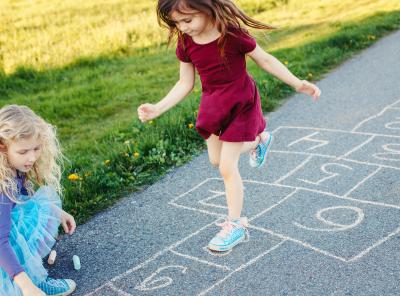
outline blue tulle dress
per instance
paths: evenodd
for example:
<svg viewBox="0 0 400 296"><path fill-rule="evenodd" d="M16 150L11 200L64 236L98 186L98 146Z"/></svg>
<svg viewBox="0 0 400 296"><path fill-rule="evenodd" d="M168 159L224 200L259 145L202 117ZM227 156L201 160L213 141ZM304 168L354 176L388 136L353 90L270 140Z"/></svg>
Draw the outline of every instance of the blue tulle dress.
<svg viewBox="0 0 400 296"><path fill-rule="evenodd" d="M12 248L17 257L20 264L33 282L37 285L46 279L48 275L46 270L43 265L43 258L49 254L54 244L60 223L61 211L61 201L55 190L47 186L43 186L31 197L24 195L20 195L20 199L23 203L17 203L13 208L11 212L11 228L9 237L9 241ZM0 296L23 296L18 286L2 268L0 268Z"/></svg>

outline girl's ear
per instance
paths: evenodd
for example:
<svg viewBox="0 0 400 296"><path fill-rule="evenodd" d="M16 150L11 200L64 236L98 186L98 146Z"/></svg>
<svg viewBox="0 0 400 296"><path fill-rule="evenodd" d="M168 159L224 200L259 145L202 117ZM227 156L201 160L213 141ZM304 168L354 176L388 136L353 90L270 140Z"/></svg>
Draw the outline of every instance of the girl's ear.
<svg viewBox="0 0 400 296"><path fill-rule="evenodd" d="M0 139L0 153L4 153L7 152L7 148L5 144L4 144L2 139Z"/></svg>

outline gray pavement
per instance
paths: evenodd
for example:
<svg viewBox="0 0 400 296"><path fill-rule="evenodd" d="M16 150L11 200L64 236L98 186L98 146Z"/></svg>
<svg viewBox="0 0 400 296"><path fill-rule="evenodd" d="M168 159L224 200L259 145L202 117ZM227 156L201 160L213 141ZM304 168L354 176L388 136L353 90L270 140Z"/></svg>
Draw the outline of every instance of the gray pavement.
<svg viewBox="0 0 400 296"><path fill-rule="evenodd" d="M219 229L213 224L227 213L223 185L217 169L211 167L205 152L183 167L177 169L149 188L123 199L113 207L80 226L72 237L65 237L57 246L58 258L55 266L50 269L50 275L73 278L78 284L76 295L126 296L131 295L308 295L400 295L400 30L380 40L374 45L330 73L317 84L324 92L318 104L302 95L294 96L275 112L269 114L269 129L275 133L275 141L266 167L260 170L249 168L246 155L242 157L240 165L245 187L244 213L250 220L250 239L225 256L212 255L204 248L209 240ZM83 269L74 271L71 259L73 254L80 255Z"/></svg>

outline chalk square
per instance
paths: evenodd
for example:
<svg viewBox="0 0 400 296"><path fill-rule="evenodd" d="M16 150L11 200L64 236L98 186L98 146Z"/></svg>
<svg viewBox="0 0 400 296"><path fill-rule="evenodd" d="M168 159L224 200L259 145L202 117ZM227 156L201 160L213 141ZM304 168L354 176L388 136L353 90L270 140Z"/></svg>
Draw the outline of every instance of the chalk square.
<svg viewBox="0 0 400 296"><path fill-rule="evenodd" d="M114 286L123 291L132 295L195 295L226 276L227 271L176 255L170 252L166 252L155 259L145 264L138 269L113 282ZM191 285L194 281L197 285Z"/></svg>
<svg viewBox="0 0 400 296"><path fill-rule="evenodd" d="M252 229L249 230L249 237L243 242L234 247L229 253L225 252L225 253L212 252L207 249L208 242L222 229L216 225L211 225L175 247L174 250L184 256L193 258L207 262L211 264L215 264L226 267L232 270L236 269L257 257L261 254L281 243L282 239L263 232L258 230Z"/></svg>
<svg viewBox="0 0 400 296"><path fill-rule="evenodd" d="M281 127L274 132L275 137L274 146L272 147L273 151L284 151L296 153L316 154L333 157L338 157L343 155L352 150L367 140L371 136L342 131L326 130L315 128L287 127Z"/></svg>
<svg viewBox="0 0 400 296"><path fill-rule="evenodd" d="M395 169L387 168L381 168L378 172L361 184L353 191L349 195L349 197L361 200L382 203L389 205L400 207L400 171Z"/></svg>
<svg viewBox="0 0 400 296"><path fill-rule="evenodd" d="M400 210L334 197L324 194L302 190L300 190L271 210L251 221L252 225L262 228L280 236L300 244L344 261L357 260L394 234L399 232L400 218ZM320 218L316 219L319 212Z"/></svg>
<svg viewBox="0 0 400 296"><path fill-rule="evenodd" d="M330 193L342 196L354 187L374 171L376 170L376 167L340 160L336 161L333 159L330 161L324 157L312 156L309 160L291 174L284 179L280 180L279 184L318 191Z"/></svg>
<svg viewBox="0 0 400 296"><path fill-rule="evenodd" d="M383 136L377 136L367 143L358 149L346 156L346 159L351 160L362 162L379 166L383 166L400 169L400 138L387 137Z"/></svg>
<svg viewBox="0 0 400 296"><path fill-rule="evenodd" d="M250 179L255 181L259 181L267 183L274 183L274 182L290 172L295 168L305 161L308 157L308 155L304 155L287 152L270 151L266 162L264 166L260 168L250 169L249 171L249 157L246 153L241 157L240 168L242 179ZM274 144L272 144L272 149L274 148Z"/></svg>
<svg viewBox="0 0 400 296"><path fill-rule="evenodd" d="M196 186L173 201L175 204L203 211L204 212L223 216L227 215L227 209L225 192L223 180L219 178L210 178L200 183ZM253 216L274 205L294 190L290 188L285 188L267 184L258 181L244 180L244 201L243 216Z"/></svg>
<svg viewBox="0 0 400 296"><path fill-rule="evenodd" d="M365 122L359 127L355 130L358 132L375 133L373 134L389 135L396 136L400 137L400 109L392 108L388 108L381 114L375 117L373 117L369 120Z"/></svg>

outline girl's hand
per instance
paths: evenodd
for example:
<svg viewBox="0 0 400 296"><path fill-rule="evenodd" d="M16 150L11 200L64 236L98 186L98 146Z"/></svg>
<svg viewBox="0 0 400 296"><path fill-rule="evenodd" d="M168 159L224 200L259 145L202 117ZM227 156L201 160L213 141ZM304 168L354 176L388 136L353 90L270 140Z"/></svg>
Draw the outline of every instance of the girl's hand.
<svg viewBox="0 0 400 296"><path fill-rule="evenodd" d="M139 106L137 110L138 110L138 114L139 118L142 122L144 122L148 121L157 117L161 114L161 110L156 106L158 105L146 103Z"/></svg>
<svg viewBox="0 0 400 296"><path fill-rule="evenodd" d="M312 97L314 101L318 100L318 99L321 94L321 90L315 85L305 80L302 80L300 85L296 87L296 91L302 93L303 93Z"/></svg>
<svg viewBox="0 0 400 296"><path fill-rule="evenodd" d="M61 214L61 224L65 232L71 235L72 235L76 228L76 223L73 216L68 213L64 211L62 211Z"/></svg>

